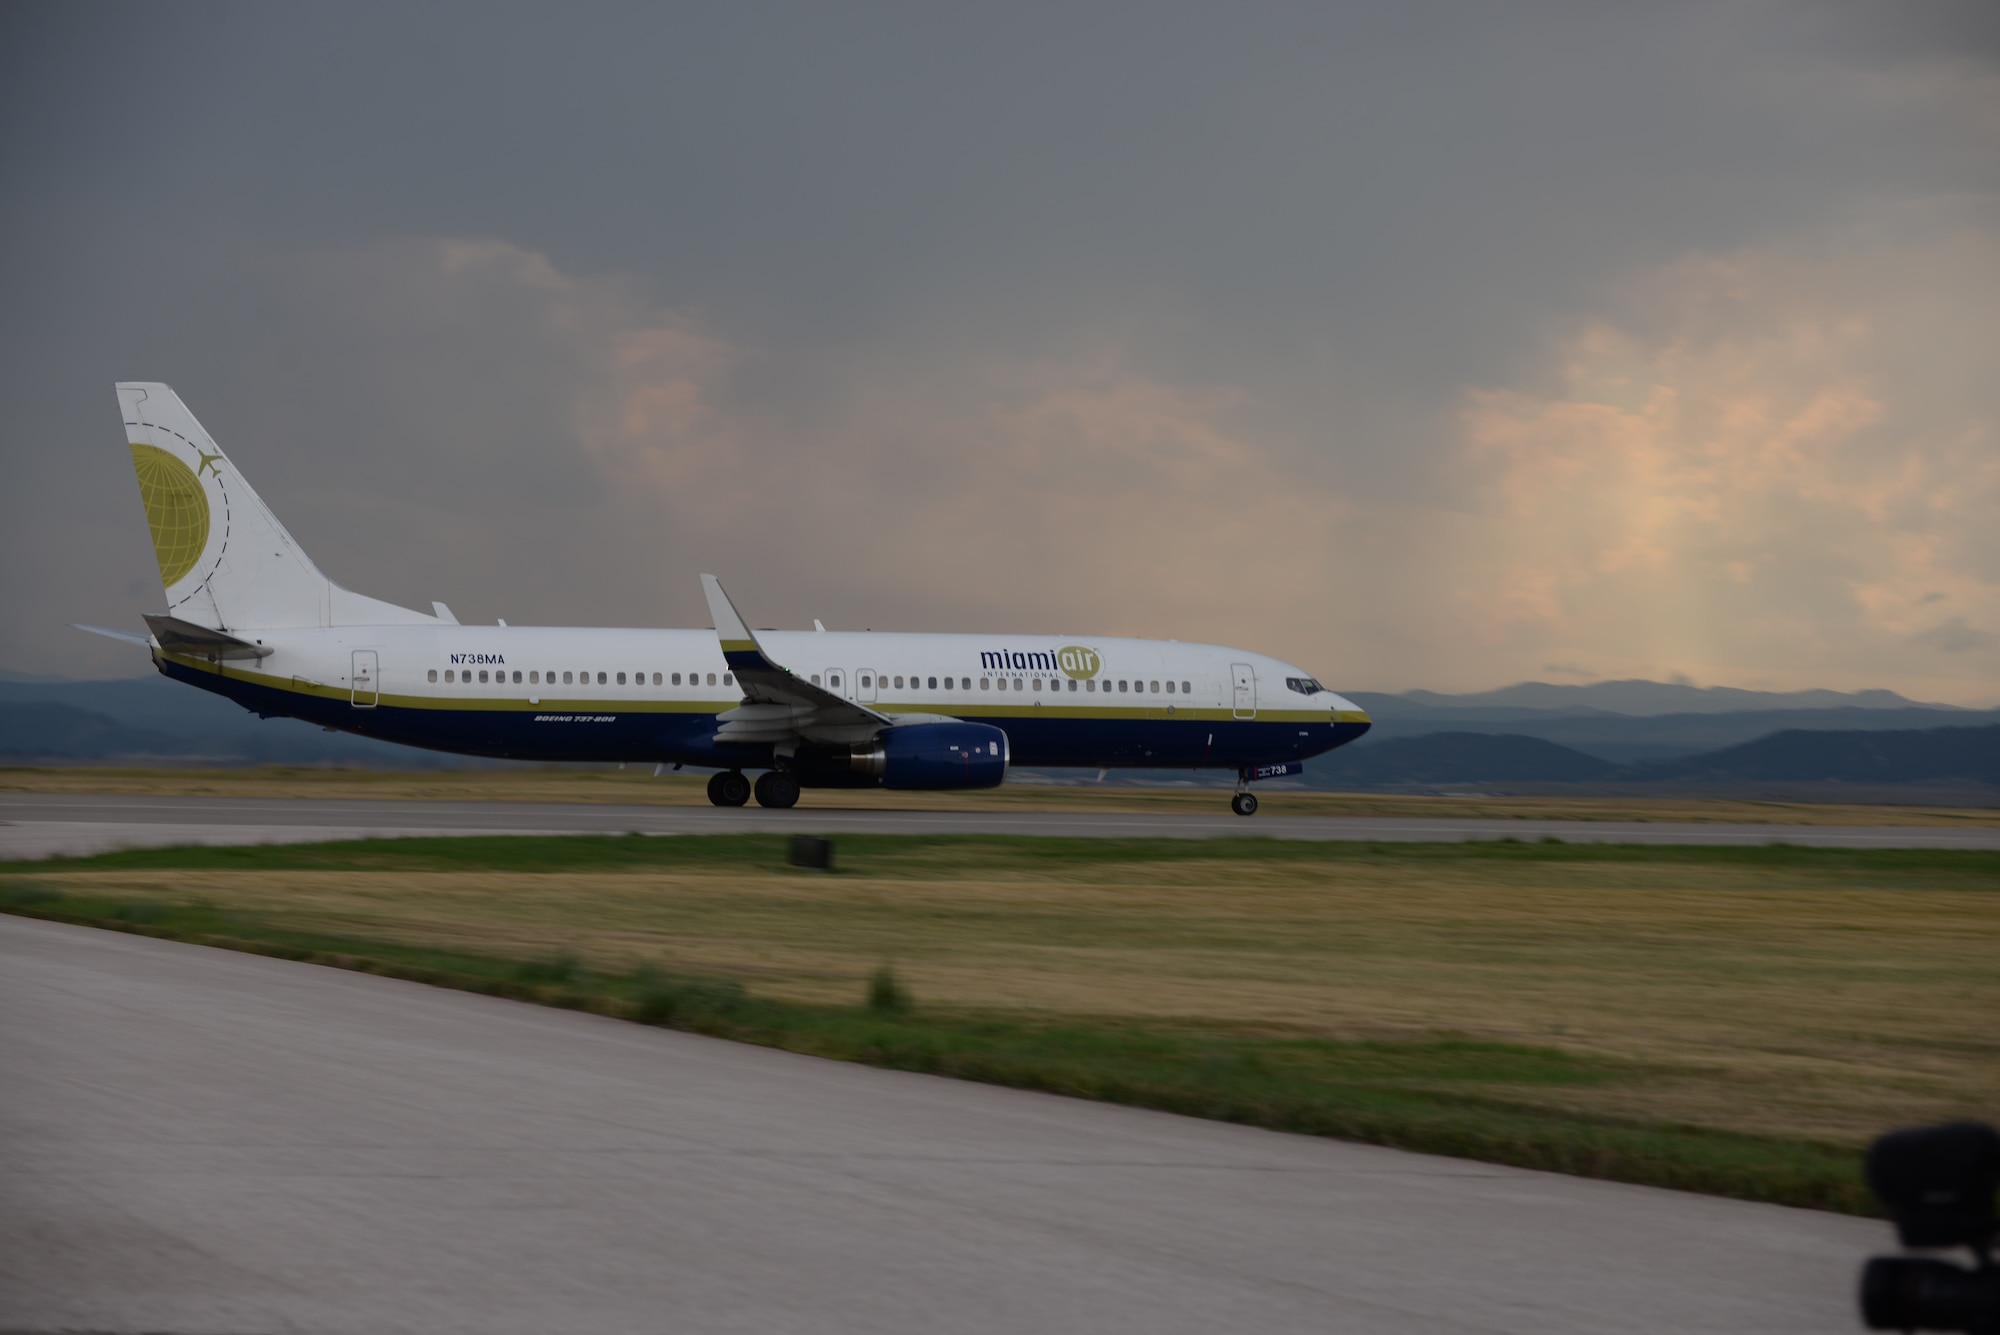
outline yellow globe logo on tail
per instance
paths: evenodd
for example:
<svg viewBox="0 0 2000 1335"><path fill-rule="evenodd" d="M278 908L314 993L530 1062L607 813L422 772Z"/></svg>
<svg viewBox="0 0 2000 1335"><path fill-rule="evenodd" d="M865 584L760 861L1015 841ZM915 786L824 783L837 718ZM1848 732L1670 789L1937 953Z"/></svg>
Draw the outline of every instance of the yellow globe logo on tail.
<svg viewBox="0 0 2000 1335"><path fill-rule="evenodd" d="M163 449L133 442L130 446L164 588L171 588L192 570L206 547L210 530L210 507L196 475L180 460Z"/></svg>

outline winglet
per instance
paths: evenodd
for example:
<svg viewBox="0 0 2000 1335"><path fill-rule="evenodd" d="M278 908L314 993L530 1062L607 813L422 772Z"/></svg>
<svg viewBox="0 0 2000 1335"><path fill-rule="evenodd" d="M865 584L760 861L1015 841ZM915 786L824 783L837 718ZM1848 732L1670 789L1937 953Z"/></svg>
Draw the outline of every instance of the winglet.
<svg viewBox="0 0 2000 1335"><path fill-rule="evenodd" d="M726 661L733 670L776 667L764 655L754 636L715 576L703 573L701 579L712 617Z"/></svg>

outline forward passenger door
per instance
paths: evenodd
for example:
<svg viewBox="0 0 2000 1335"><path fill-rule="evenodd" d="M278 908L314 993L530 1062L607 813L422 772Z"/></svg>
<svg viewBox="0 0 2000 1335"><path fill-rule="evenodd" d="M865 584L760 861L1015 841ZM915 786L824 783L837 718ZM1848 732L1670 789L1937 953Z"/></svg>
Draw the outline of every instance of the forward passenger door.
<svg viewBox="0 0 2000 1335"><path fill-rule="evenodd" d="M1232 665L1233 697L1233 711L1236 718L1254 718L1256 713L1256 684L1253 667L1248 664L1237 663Z"/></svg>

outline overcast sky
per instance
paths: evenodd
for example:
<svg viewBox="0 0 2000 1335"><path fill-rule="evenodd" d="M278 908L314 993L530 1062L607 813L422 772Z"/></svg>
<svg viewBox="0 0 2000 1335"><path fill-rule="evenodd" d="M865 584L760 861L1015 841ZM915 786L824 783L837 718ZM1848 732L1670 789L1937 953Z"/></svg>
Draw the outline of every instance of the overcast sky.
<svg viewBox="0 0 2000 1335"><path fill-rule="evenodd" d="M1490 4L1352 5L10 5L0 10L0 381L10 418L0 499L0 669L102 677L144 672L131 649L65 629L71 620L130 626L162 601L111 383L169 381L325 571L364 593L516 624L708 625L696 573L717 572L756 625L1169 637L1229 642L1301 662L1337 688L1454 690L1636 676L1766 688L1886 686L1919 698L2000 704L2000 14L1994 3Z"/></svg>

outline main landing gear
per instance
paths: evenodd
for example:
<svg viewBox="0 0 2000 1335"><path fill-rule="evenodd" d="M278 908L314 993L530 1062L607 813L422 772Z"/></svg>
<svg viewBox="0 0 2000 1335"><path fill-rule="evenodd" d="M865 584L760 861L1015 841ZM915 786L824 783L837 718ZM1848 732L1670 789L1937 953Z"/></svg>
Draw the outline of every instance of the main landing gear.
<svg viewBox="0 0 2000 1335"><path fill-rule="evenodd" d="M726 771L711 775L707 785L707 795L712 804L721 807L743 807L754 793L759 806L783 810L795 806L800 798L800 785L792 775L779 771L769 771L759 776L754 785L739 771Z"/></svg>
<svg viewBox="0 0 2000 1335"><path fill-rule="evenodd" d="M1258 808L1258 798L1248 790L1251 774L1249 767L1239 768L1239 776L1236 790L1232 796L1230 804L1232 811L1239 816L1246 817L1254 815Z"/></svg>
<svg viewBox="0 0 2000 1335"><path fill-rule="evenodd" d="M800 785L792 775L774 770L760 775L754 786L756 801L765 808L786 809L796 805L800 796Z"/></svg>

